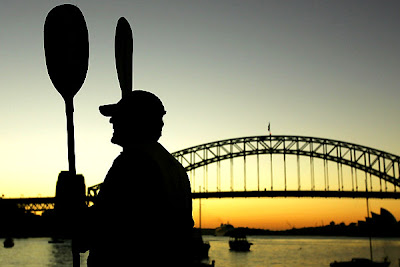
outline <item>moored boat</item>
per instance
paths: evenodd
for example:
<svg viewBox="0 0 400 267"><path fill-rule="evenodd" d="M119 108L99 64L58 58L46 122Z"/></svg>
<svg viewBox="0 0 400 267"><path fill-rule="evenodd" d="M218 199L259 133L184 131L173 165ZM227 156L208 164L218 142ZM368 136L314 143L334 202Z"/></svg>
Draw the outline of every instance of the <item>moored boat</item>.
<svg viewBox="0 0 400 267"><path fill-rule="evenodd" d="M330 263L330 267L388 267L390 264L386 257L383 262L379 262L373 261L369 259L361 258L354 258L350 261L344 261L338 262L336 261L332 263Z"/></svg>
<svg viewBox="0 0 400 267"><path fill-rule="evenodd" d="M8 239L7 237L3 243L4 247L7 248L12 248L14 246L14 242L12 238L10 237L8 237Z"/></svg>
<svg viewBox="0 0 400 267"><path fill-rule="evenodd" d="M231 250L236 251L249 251L251 246L253 243L247 241L246 235L238 233L234 233L230 236L229 245Z"/></svg>
<svg viewBox="0 0 400 267"><path fill-rule="evenodd" d="M390 263L386 257L383 262L381 262L373 261L373 257L372 242L371 232L370 231L369 239L370 255L371 259L361 258L354 258L350 261L339 261L341 262L335 261L331 263L330 262L330 267L387 267L391 264ZM368 197L367 199L366 197L366 205L368 217L366 218L366 222L371 221L369 214L370 214ZM381 209L381 214L385 214L385 217L393 217L392 220L396 221L394 217L389 213L392 216L388 216L388 211L384 210L386 209ZM372 215L376 217L376 214L372 213L374 214Z"/></svg>

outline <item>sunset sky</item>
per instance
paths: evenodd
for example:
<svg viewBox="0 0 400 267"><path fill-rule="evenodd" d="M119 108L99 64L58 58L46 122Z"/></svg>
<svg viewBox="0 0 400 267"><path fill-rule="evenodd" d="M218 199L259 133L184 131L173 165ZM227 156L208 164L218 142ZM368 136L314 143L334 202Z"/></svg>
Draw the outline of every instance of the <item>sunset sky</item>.
<svg viewBox="0 0 400 267"><path fill-rule="evenodd" d="M84 174L87 187L102 182L113 160L120 153L120 148L110 143L112 128L107 119L99 114L98 105L117 102L121 96L114 61L114 34L118 18L124 16L130 23L134 33L134 88L152 91L161 98L166 108L165 125L160 142L171 152L208 142L229 138L268 134L267 127L270 121L272 134L312 136L335 139L367 146L400 155L400 30L400 5L398 1L280 1L227 1L188 1L168 0L126 1L118 0L44 1L2 0L0 4L0 111L2 115L0 130L0 195L7 197L19 197L54 196L58 172L68 169L64 102L49 80L45 63L43 44L43 26L47 13L54 7L63 3L71 3L78 6L84 14L89 32L90 51L89 68L85 83L75 98L75 131L77 172ZM203 226L213 227L228 221L236 226L244 226L280 229L284 228L328 224L330 220L350 222L366 217L365 200L321 199L279 199L222 199L202 201ZM379 212L379 207L386 207L400 220L399 200L387 201L371 200L372 211ZM198 200L194 204L194 216L198 215Z"/></svg>

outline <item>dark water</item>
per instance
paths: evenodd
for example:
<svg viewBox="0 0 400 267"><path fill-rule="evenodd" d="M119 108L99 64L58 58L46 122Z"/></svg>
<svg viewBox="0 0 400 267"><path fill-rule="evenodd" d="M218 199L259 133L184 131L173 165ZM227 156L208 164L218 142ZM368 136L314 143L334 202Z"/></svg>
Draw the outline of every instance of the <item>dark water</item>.
<svg viewBox="0 0 400 267"><path fill-rule="evenodd" d="M349 260L353 257L369 257L369 243L367 238L323 237L295 237L263 236L249 236L248 240L254 244L251 248L251 252L233 252L229 250L228 237L223 237L205 236L204 240L210 242L211 247L209 255L211 259L216 260L216 267L259 267L263 266L284 267L305 266L316 267L329 266L329 263L335 260ZM15 239L15 245L12 249L7 249L2 246L0 248L0 266L72 266L72 256L70 250L71 243L69 241L59 244L48 244L49 238L29 238L25 239ZM392 263L390 267L398 267L400 256L400 239L380 238L373 240L374 254L374 259L381 260L387 256ZM81 266L86 266L87 254L81 254ZM2 243L5 239L0 239Z"/></svg>
<svg viewBox="0 0 400 267"><path fill-rule="evenodd" d="M51 238L28 238L24 239L14 239L15 244L13 248L5 248L2 246L4 239L0 239L1 243L0 252L0 266L47 266L51 267L62 266L72 266L71 242L67 241L57 244L49 244L48 242ZM86 265L84 256L81 262Z"/></svg>
<svg viewBox="0 0 400 267"><path fill-rule="evenodd" d="M281 267L285 266L289 267L298 266L320 267L325 266L329 267L329 263L335 260L349 260L355 257L362 257L369 258L369 242L368 238L324 237L301 237L257 236L249 236L248 240L254 244L251 248L251 252L233 252L229 250L228 237L218 237L208 236L203 239L210 241L211 246L210 257L216 260L216 266L242 267L246 266L251 267L271 266L276 267ZM400 256L400 239L375 239L373 242L373 252L376 260L382 260L387 256L392 262L391 267L397 267Z"/></svg>

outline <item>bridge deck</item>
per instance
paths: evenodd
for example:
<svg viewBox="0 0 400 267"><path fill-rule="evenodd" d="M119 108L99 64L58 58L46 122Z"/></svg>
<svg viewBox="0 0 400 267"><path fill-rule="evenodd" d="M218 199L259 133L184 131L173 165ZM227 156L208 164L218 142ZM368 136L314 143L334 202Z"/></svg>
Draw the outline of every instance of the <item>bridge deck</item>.
<svg viewBox="0 0 400 267"><path fill-rule="evenodd" d="M230 191L226 192L210 192L192 193L192 199L203 198L234 198L273 197L308 197L315 198L313 197L326 198L365 198L388 199L400 199L400 193L396 192L372 192L350 191Z"/></svg>
<svg viewBox="0 0 400 267"><path fill-rule="evenodd" d="M376 192L348 191L293 191L288 190L284 191L236 191L214 192L196 192L192 193L192 198L197 199L201 198L205 199L214 198L255 198L294 197L301 198L299 197L320 198L363 198L386 199L400 199L400 192ZM15 205L19 208L23 208L27 211L42 211L54 209L54 205L55 197L44 197L42 198L30 198L0 199L0 205ZM91 202L91 203L95 202L95 196L87 196L86 199L87 203Z"/></svg>

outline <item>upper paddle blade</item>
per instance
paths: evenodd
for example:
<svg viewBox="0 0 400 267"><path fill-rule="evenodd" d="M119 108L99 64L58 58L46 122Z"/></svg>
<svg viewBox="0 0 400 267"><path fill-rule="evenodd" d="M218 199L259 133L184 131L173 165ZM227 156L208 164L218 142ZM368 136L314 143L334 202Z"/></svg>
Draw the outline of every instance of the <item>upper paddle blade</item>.
<svg viewBox="0 0 400 267"><path fill-rule="evenodd" d="M116 67L119 81L123 97L132 90L132 68L133 46L133 42L132 31L130 26L127 20L122 16L118 21L116 30L115 41L115 51Z"/></svg>
<svg viewBox="0 0 400 267"><path fill-rule="evenodd" d="M46 63L49 76L54 86L64 99L71 98L79 91L86 77L88 68L89 50L88 32L85 20L83 15L79 8L70 4L66 4L55 7L48 14L44 26L44 44Z"/></svg>

